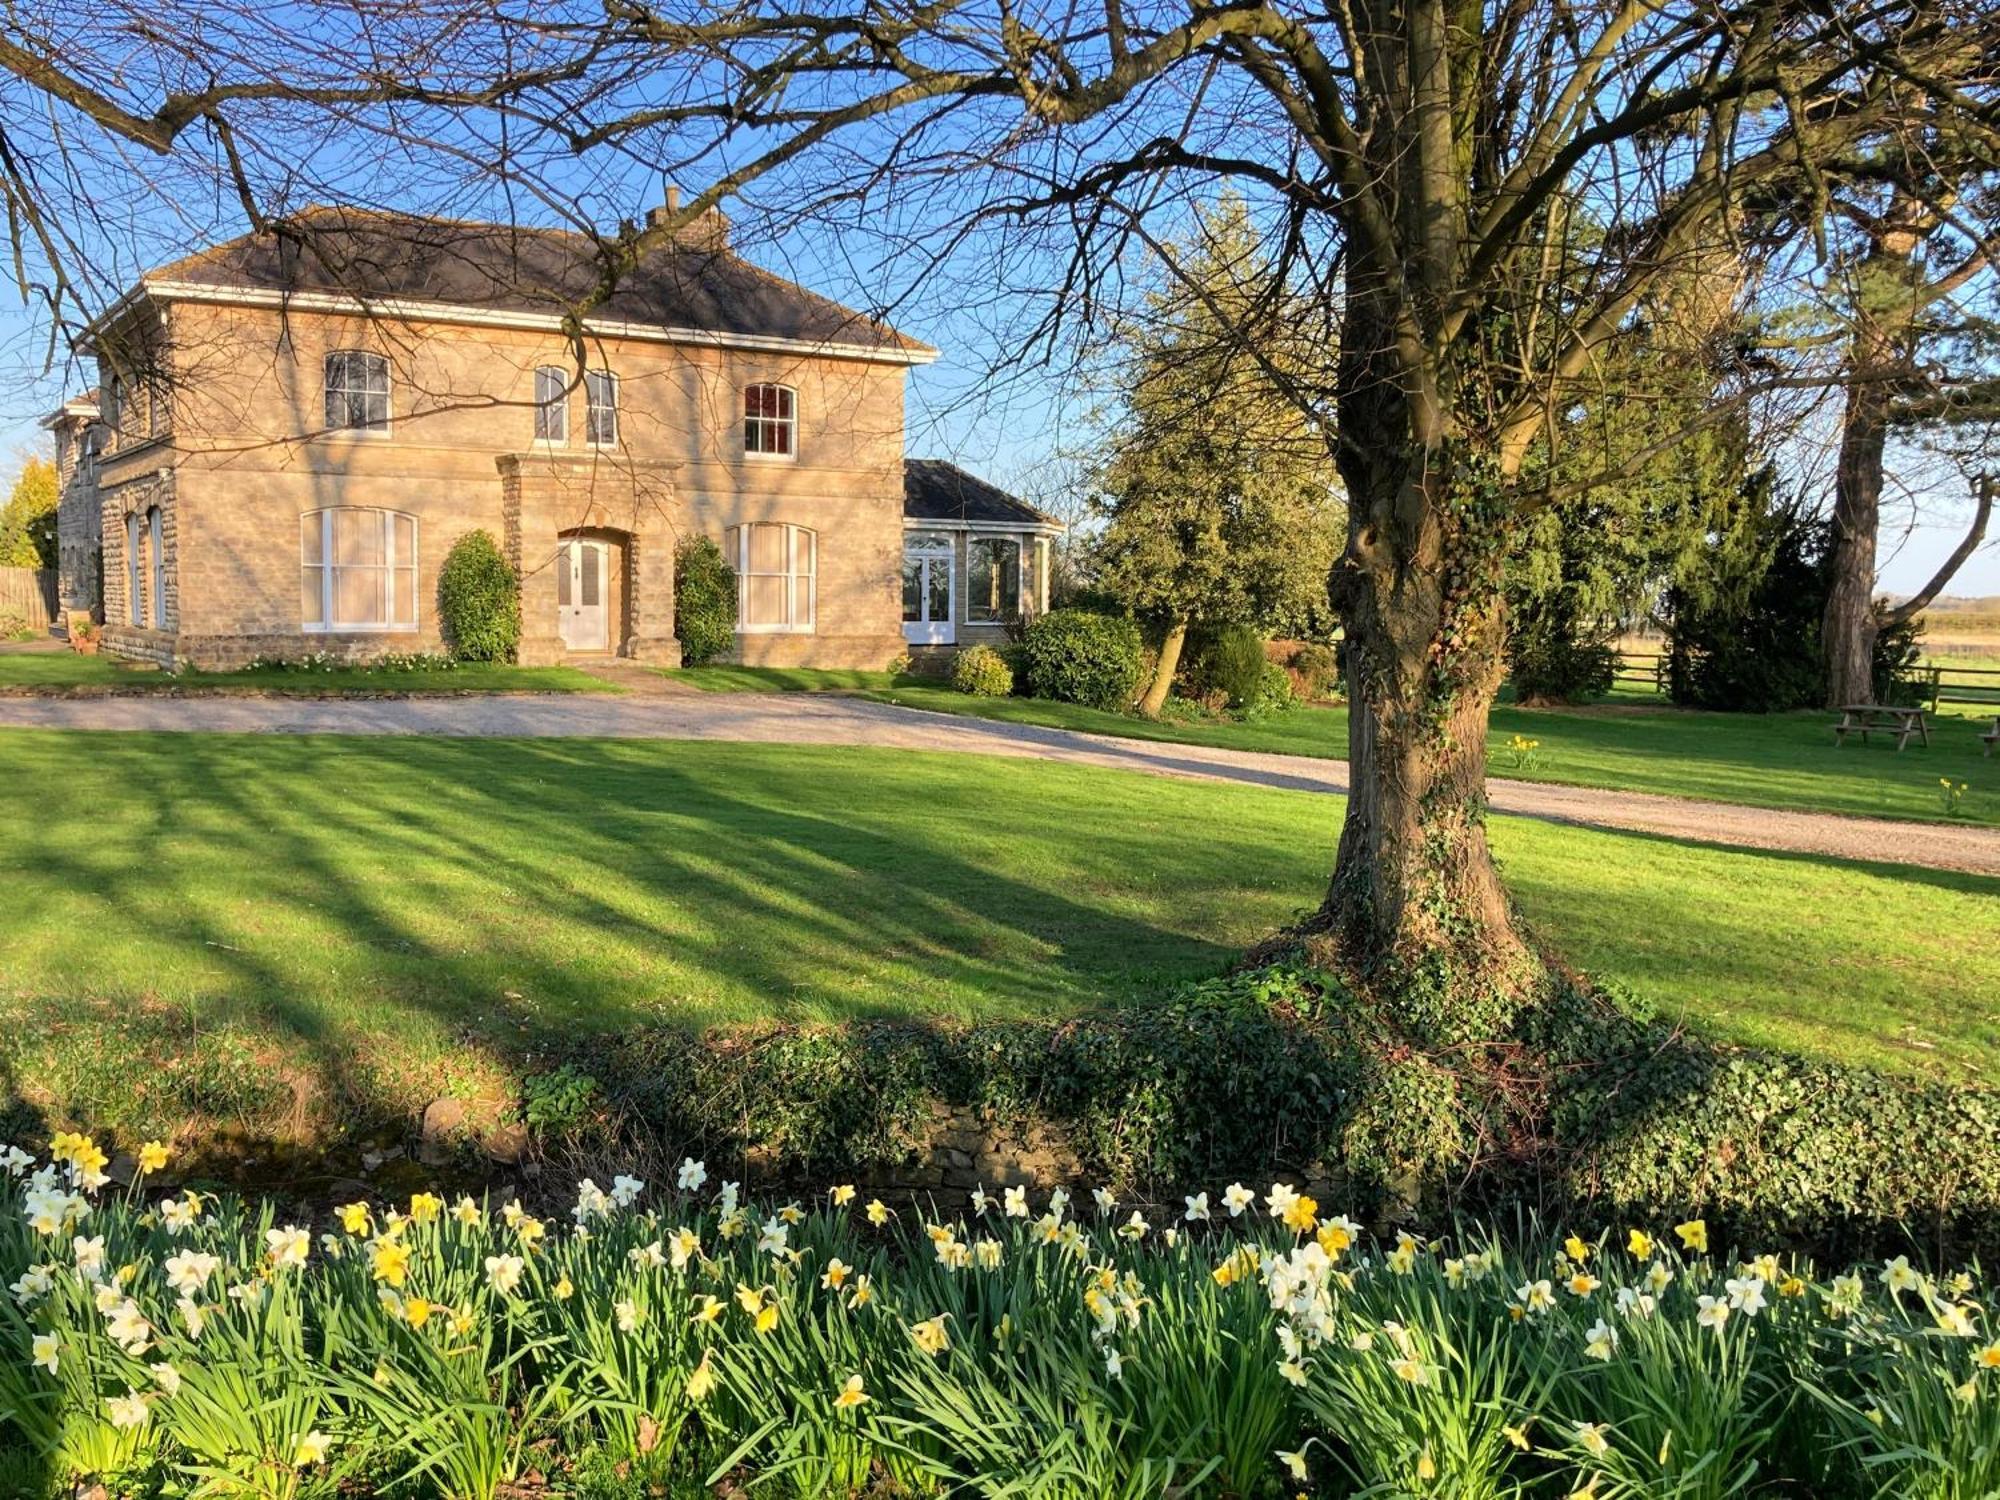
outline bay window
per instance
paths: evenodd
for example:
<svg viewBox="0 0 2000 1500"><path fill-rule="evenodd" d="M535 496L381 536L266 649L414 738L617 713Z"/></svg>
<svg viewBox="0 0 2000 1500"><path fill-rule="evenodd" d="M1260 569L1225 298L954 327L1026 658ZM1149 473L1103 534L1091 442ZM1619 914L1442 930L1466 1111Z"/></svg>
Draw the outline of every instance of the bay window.
<svg viewBox="0 0 2000 1500"><path fill-rule="evenodd" d="M303 628L308 631L397 631L417 629L417 520L409 514L372 508L334 507L305 513L301 518L301 603Z"/></svg>
<svg viewBox="0 0 2000 1500"><path fill-rule="evenodd" d="M739 602L739 630L748 633L811 632L815 623L816 535L812 530L794 525L761 523L731 528L727 535L726 551L737 571Z"/></svg>

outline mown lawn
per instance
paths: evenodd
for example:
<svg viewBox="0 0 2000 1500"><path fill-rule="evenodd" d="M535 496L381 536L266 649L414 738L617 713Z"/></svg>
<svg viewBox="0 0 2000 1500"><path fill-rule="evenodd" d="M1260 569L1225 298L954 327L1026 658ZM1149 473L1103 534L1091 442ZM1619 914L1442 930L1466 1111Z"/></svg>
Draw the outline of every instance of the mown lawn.
<svg viewBox="0 0 2000 1500"><path fill-rule="evenodd" d="M104 655L88 656L68 652L0 653L0 694L10 690L145 690L226 689L307 696L529 692L621 692L621 688L568 666L522 667L491 663L463 663L451 668L396 671L359 667L314 671L262 668L223 672L182 671L174 673Z"/></svg>
<svg viewBox="0 0 2000 1500"><path fill-rule="evenodd" d="M1944 818L1941 777L1967 786L1959 813L1968 821L2000 827L2000 758L1984 758L1978 734L1993 725L1992 712L1949 707L1932 722L1932 743L1897 753L1890 742L1834 744L1829 713L1734 715L1684 711L1625 702L1592 708L1538 709L1497 706L1490 717L1490 773L1501 777L1734 802L1746 805L1922 820ZM838 691L927 710L1157 741L1340 759L1347 753L1347 716L1345 707L1302 707L1252 724L1151 722L1137 716L1027 698L975 698L929 680L873 673L706 667L675 672L677 678L714 691ZM1538 743L1525 764L1507 748L1516 735Z"/></svg>
<svg viewBox="0 0 2000 1500"><path fill-rule="evenodd" d="M879 750L685 743L0 732L0 773L15 793L0 829L0 1021L17 1041L0 1055L0 1102L26 1089L96 1116L150 1090L248 1088L279 1064L394 1112L531 1066L544 1039L581 1030L748 1020L1059 1015L1100 1004L1147 1004L1180 979L1210 974L1319 899L1341 807L1324 796L1011 760ZM1501 818L1493 832L1510 884L1534 928L1575 966L1628 987L1645 1004L1726 1037L1961 1078L1990 1071L2000 1037L2000 881L1887 867L1853 867ZM176 1063L211 1078L136 1077L126 1039L163 1028L200 1043Z"/></svg>

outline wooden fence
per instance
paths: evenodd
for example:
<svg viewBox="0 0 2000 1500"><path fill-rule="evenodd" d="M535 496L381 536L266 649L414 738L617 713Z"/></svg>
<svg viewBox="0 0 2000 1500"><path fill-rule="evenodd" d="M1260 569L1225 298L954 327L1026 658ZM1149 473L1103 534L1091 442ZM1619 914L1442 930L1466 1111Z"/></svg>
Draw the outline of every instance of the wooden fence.
<svg viewBox="0 0 2000 1500"><path fill-rule="evenodd" d="M1936 713L1940 704L1993 705L2000 710L2000 669L1941 664L1919 666L1908 680L1903 701L1913 699ZM1665 652L1622 649L1616 652L1617 662L1613 675L1617 686L1629 692L1666 694Z"/></svg>
<svg viewBox="0 0 2000 1500"><path fill-rule="evenodd" d="M60 612L57 570L8 567L0 569L0 622L16 616L33 628L46 628L55 622Z"/></svg>

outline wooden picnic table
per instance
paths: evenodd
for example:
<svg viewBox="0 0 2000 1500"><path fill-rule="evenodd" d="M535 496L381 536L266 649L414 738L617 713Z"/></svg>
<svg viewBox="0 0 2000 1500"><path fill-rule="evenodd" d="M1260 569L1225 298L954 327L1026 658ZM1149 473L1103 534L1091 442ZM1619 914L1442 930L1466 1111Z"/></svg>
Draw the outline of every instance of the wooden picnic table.
<svg viewBox="0 0 2000 1500"><path fill-rule="evenodd" d="M1834 726L1837 745L1844 744L1847 734L1858 733L1865 745L1871 731L1897 736L1897 749L1900 753L1912 737L1920 737L1924 746L1929 747L1928 729L1923 707L1873 704L1845 705L1840 721Z"/></svg>

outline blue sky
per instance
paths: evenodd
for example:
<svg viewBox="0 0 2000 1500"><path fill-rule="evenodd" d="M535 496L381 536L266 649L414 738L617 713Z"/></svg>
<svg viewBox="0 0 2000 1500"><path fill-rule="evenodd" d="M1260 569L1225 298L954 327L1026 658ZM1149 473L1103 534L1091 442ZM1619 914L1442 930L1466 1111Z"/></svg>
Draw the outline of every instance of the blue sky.
<svg viewBox="0 0 2000 1500"><path fill-rule="evenodd" d="M1005 247L973 244L957 257L950 275L915 280L882 247L898 237L892 231L859 244L852 234L804 223L742 247L752 259L838 300L866 308L888 305L898 327L942 349L937 365L912 371L906 442L912 456L943 456L1030 496L1045 494L1060 481L1063 453L1075 453L1087 441L1092 403L1062 359L1005 366L1047 304L1028 256L1001 265ZM1957 541L1970 508L1960 479L1912 456L1900 466L1906 483L1885 505L1881 581L1888 591L1905 592L1921 584ZM10 473L19 454L47 449L36 421L85 381L61 355L49 369L50 321L16 299L0 312L0 365L11 375L0 403L0 471ZM138 270L231 232L233 211L220 197L192 210L184 192L171 214L138 198L127 203L113 242L101 241L104 286L128 283ZM1950 591L1957 594L2000 594L2000 538L1994 538L1962 570ZM611 215L638 212L648 194L630 175L597 195ZM1824 473L1825 454L1805 455L1804 467ZM368 201L395 202L394 191L364 195Z"/></svg>

